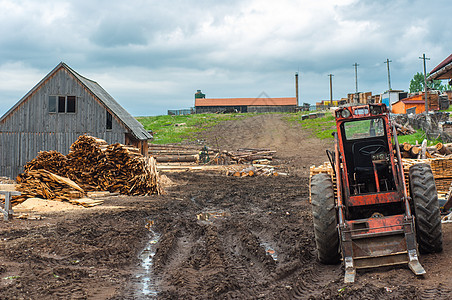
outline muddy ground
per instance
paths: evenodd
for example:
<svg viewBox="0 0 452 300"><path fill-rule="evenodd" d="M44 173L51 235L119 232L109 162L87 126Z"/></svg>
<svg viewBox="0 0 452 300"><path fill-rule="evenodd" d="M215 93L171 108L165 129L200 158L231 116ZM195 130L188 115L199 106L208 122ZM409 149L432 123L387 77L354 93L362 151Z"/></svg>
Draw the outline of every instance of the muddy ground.
<svg viewBox="0 0 452 300"><path fill-rule="evenodd" d="M325 161L324 149L331 147L330 142L319 141L312 137L298 125L289 126L280 115L271 114L227 122L198 137L212 146L232 150L242 147L265 147L278 151L275 163L288 172L290 176L234 178L214 173L174 173L166 174L175 184L167 188L167 195L140 197L117 196L105 198L104 204L90 209L43 213L41 220L15 220L0 223L0 299L263 299L452 299L451 255L452 251L452 225L443 223L444 251L439 254L421 256L420 260L428 274L418 278L405 266L358 271L355 284L343 284L343 269L341 265L326 266L317 263L310 208L308 202L308 167Z"/></svg>

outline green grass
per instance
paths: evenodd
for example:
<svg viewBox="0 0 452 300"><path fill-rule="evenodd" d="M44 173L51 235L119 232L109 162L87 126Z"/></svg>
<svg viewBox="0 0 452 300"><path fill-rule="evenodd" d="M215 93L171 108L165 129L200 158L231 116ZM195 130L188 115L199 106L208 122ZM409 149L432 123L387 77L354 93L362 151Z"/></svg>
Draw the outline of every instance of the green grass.
<svg viewBox="0 0 452 300"><path fill-rule="evenodd" d="M302 120L300 116L307 113L296 113L288 114L288 117L285 119L289 122L293 122L300 123L303 129L307 129L311 131L312 135L320 139L333 139L332 133L336 131L336 126L335 117L328 113L323 117L312 119L308 119Z"/></svg>
<svg viewBox="0 0 452 300"><path fill-rule="evenodd" d="M167 115L147 117L137 117L137 120L143 125L146 130L152 130L154 134L154 138L153 143L158 144L178 143L186 139L193 140L198 132L205 130L223 121L239 119L245 117L250 114L192 114L194 115L176 116L171 116Z"/></svg>
<svg viewBox="0 0 452 300"><path fill-rule="evenodd" d="M182 116L171 116L137 117L137 120L142 123L146 130L151 130L155 133L153 143L158 144L178 143L184 140L194 140L196 137L196 133L203 131L224 121L241 119L257 114L249 113L243 114L197 114ZM307 129L311 132L312 136L321 139L333 139L332 133L336 131L335 117L328 113L324 117L312 119L301 120L301 116L310 112L302 112L300 113L286 113L285 119L290 123L297 123L301 124L303 129ZM417 130L416 134L402 136L398 136L399 143L407 142L411 144L421 143L425 137L425 133L421 130ZM428 140L428 145L434 145L442 140L437 139L435 140ZM184 124L186 125L176 126L176 124Z"/></svg>
<svg viewBox="0 0 452 300"><path fill-rule="evenodd" d="M426 135L424 131L420 129L416 129L416 133L409 135L398 135L398 140L399 144L405 143L405 142L413 145L416 144L416 140L420 145L425 138L426 140ZM427 146L430 146L435 145L440 142L442 143L442 142L441 138L437 138L439 139L431 140L427 139Z"/></svg>

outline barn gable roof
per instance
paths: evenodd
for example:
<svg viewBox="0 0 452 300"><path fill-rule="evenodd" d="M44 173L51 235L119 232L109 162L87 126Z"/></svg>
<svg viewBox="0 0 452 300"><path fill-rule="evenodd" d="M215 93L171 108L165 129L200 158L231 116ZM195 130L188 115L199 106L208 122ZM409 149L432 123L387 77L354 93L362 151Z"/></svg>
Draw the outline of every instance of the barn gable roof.
<svg viewBox="0 0 452 300"><path fill-rule="evenodd" d="M0 118L0 122L10 114L25 101L45 83L50 78L62 68L68 71L76 80L93 94L111 113L117 117L119 121L123 123L137 139L142 140L152 139L152 135L147 132L142 125L133 117L107 92L96 82L85 77L79 74L62 61L46 76L36 85L20 100Z"/></svg>

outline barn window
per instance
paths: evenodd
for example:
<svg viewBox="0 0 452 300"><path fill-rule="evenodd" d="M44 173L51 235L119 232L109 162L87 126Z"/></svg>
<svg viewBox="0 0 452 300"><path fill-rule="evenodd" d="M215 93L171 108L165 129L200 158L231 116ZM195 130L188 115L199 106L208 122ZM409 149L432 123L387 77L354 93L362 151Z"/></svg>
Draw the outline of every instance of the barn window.
<svg viewBox="0 0 452 300"><path fill-rule="evenodd" d="M56 113L57 109L56 96L49 96L49 102L48 109L49 113Z"/></svg>
<svg viewBox="0 0 452 300"><path fill-rule="evenodd" d="M69 113L75 113L75 109L76 97L74 96L67 96L67 106L66 104L67 109L66 112Z"/></svg>
<svg viewBox="0 0 452 300"><path fill-rule="evenodd" d="M49 102L48 109L49 113L75 113L76 111L76 96L49 96Z"/></svg>
<svg viewBox="0 0 452 300"><path fill-rule="evenodd" d="M106 115L106 128L107 130L111 130L112 128L112 116L107 110Z"/></svg>
<svg viewBox="0 0 452 300"><path fill-rule="evenodd" d="M59 96L58 99L58 112L60 113L64 113L66 109L65 110L66 106L66 97L64 96Z"/></svg>

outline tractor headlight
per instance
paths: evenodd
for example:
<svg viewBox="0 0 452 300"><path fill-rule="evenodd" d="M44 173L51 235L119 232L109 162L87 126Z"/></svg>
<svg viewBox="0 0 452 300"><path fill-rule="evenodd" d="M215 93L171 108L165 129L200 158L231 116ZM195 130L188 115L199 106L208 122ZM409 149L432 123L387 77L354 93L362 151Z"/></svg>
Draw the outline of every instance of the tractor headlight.
<svg viewBox="0 0 452 300"><path fill-rule="evenodd" d="M351 116L351 112L347 109L343 109L341 112L341 116L344 118L347 118Z"/></svg>

